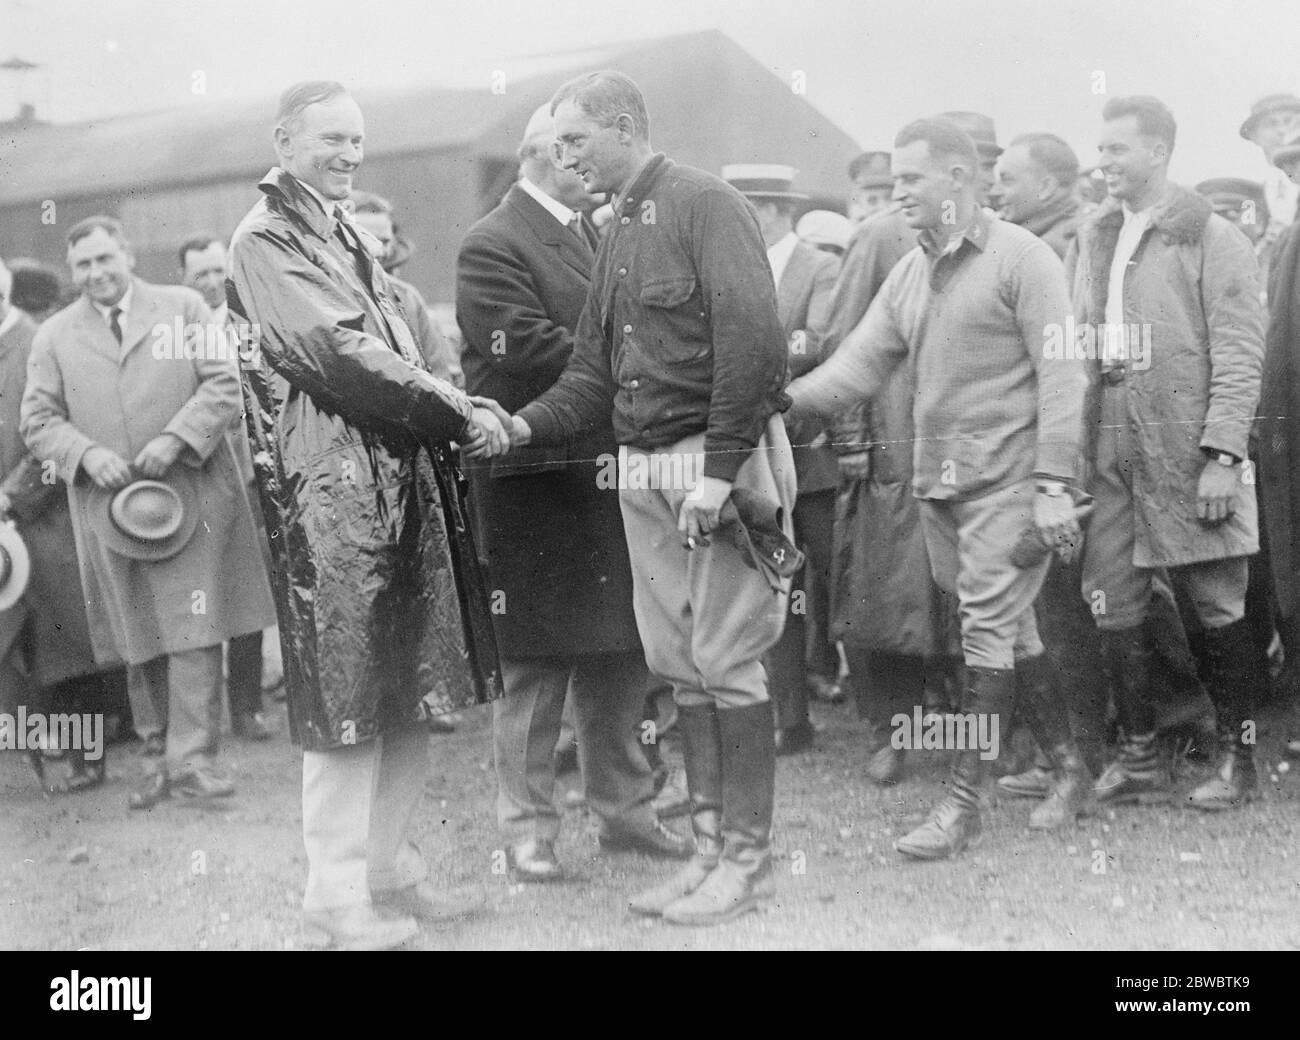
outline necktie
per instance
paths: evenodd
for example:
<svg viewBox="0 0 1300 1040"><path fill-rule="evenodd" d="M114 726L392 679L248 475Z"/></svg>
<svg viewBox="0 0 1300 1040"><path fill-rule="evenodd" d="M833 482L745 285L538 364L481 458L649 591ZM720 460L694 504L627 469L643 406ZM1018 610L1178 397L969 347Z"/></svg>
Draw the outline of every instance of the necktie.
<svg viewBox="0 0 1300 1040"><path fill-rule="evenodd" d="M121 308L114 306L109 313L109 328L119 346L122 344L123 336L120 320L122 312Z"/></svg>

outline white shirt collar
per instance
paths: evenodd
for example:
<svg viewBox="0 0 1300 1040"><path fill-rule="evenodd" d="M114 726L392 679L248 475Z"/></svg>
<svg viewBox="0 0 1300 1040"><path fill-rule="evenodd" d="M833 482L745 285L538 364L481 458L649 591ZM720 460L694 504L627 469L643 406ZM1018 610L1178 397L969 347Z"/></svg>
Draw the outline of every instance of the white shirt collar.
<svg viewBox="0 0 1300 1040"><path fill-rule="evenodd" d="M3 320L0 320L0 337L2 337L21 320L22 313L19 309L11 303L7 312Z"/></svg>
<svg viewBox="0 0 1300 1040"><path fill-rule="evenodd" d="M336 209L340 204L327 199L318 191L305 181L295 177L294 179L311 195L320 206L324 214L328 218L333 219L337 216Z"/></svg>
<svg viewBox="0 0 1300 1040"><path fill-rule="evenodd" d="M767 249L767 255L773 274L774 282L779 285L782 276L799 240L795 232L791 231Z"/></svg>
<svg viewBox="0 0 1300 1040"><path fill-rule="evenodd" d="M526 177L521 177L518 183L521 189L533 198L541 205L561 224L567 227L571 224L577 212L564 205L546 193Z"/></svg>
<svg viewBox="0 0 1300 1040"><path fill-rule="evenodd" d="M90 301L95 308L103 317L106 322L109 321L111 309L117 308L123 316L129 314L133 293L133 281L128 286L120 300L114 305L105 306L92 299Z"/></svg>

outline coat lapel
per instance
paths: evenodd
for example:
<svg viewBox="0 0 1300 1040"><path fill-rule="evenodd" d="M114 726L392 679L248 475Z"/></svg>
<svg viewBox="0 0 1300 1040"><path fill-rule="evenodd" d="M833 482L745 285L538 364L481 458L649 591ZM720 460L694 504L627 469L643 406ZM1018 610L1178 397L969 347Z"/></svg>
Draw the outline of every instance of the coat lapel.
<svg viewBox="0 0 1300 1040"><path fill-rule="evenodd" d="M168 316L164 311L158 299L149 286L137 279L134 283L131 306L123 327L123 338L121 349L116 354L123 363L159 323L169 322L175 315Z"/></svg>
<svg viewBox="0 0 1300 1040"><path fill-rule="evenodd" d="M76 309L75 322L78 343L98 353L115 364L119 362L120 349L103 317L84 295L73 305Z"/></svg>
<svg viewBox="0 0 1300 1040"><path fill-rule="evenodd" d="M576 271L585 279L590 279L594 255L591 250L573 234L563 226L532 197L515 185L508 195L508 202L527 224L541 242L555 249L563 262Z"/></svg>

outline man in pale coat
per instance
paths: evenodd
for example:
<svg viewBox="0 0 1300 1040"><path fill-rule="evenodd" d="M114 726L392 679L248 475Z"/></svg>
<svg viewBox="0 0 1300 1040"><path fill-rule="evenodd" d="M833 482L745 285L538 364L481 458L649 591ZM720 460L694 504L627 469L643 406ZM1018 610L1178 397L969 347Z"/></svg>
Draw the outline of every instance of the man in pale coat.
<svg viewBox="0 0 1300 1040"><path fill-rule="evenodd" d="M37 459L53 461L68 487L95 657L125 659L133 711L167 710L166 765L149 773L130 801L132 808L149 808L172 792L204 800L233 794L233 785L213 769L219 734L223 641L272 624L273 609L262 563L235 550L255 538L247 496L225 431L242 406L236 361L226 356L185 358L173 335L176 327L206 327L211 315L198 294L186 288L150 285L132 276L133 259L121 226L113 217L95 216L78 223L68 234L68 263L82 297L47 321L34 340L21 412L21 434ZM88 514L94 486L112 492L139 478L164 479L175 466L191 470L200 522L180 551L164 560L143 560L120 554L98 537Z"/></svg>
<svg viewBox="0 0 1300 1040"><path fill-rule="evenodd" d="M1083 590L1102 635L1123 734L1117 759L1097 782L1097 800L1110 803L1164 800L1171 793L1168 769L1155 750L1155 722L1148 690L1151 650L1145 629L1154 572L1162 566L1183 588L1205 633L1205 685L1217 711L1221 754L1218 774L1188 797L1195 808L1222 810L1248 799L1256 787L1253 756L1254 649L1245 610L1249 558L1260 548L1253 469L1247 461L1248 441L1260 392L1263 339L1258 267L1249 241L1202 198L1166 179L1177 128L1170 110L1154 97L1115 98L1105 106L1099 153L1110 197L1079 229L1073 300L1080 329L1094 329L1101 386L1094 435L1093 513L1084 557Z"/></svg>

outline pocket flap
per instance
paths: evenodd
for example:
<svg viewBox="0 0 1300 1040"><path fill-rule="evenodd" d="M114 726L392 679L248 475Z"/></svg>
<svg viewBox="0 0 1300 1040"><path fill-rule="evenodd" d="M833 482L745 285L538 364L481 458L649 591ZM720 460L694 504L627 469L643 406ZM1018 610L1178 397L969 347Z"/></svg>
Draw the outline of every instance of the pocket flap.
<svg viewBox="0 0 1300 1040"><path fill-rule="evenodd" d="M643 305L667 308L678 306L688 301L695 292L696 280L693 276L680 276L647 282L641 287L640 300Z"/></svg>

